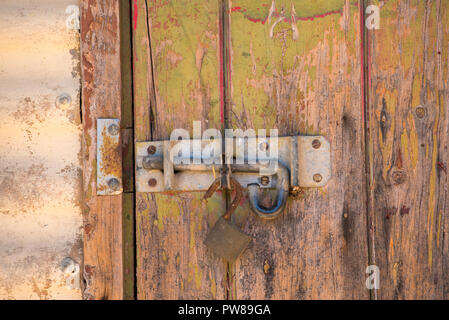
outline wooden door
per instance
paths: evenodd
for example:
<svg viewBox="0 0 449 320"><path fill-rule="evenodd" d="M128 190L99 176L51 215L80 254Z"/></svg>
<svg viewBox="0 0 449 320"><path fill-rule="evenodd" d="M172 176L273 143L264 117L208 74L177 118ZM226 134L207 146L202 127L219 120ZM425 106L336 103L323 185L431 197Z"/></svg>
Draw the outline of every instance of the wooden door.
<svg viewBox="0 0 449 320"><path fill-rule="evenodd" d="M259 0L132 0L133 79L135 141L166 140L174 128L192 129L193 121L202 121L202 128L279 129L279 136L306 135L324 135L331 143L333 178L325 188L300 190L290 197L284 214L275 221L261 221L250 210L247 202L240 204L233 222L255 239L236 263L230 264L216 257L204 247L203 241L208 231L225 211L229 195L218 192L206 205L201 202L202 193L136 193L136 271L137 299L349 299L392 298L447 298L447 222L445 217L448 206L446 168L449 124L447 119L448 29L443 23L448 17L449 4L444 1ZM371 3L380 9L381 29L365 29L365 10ZM366 286L368 265L377 265L380 270L380 289L370 291ZM417 118L415 107L424 106L424 115ZM268 204L273 200L267 192L262 199ZM389 183L391 174L401 183Z"/></svg>

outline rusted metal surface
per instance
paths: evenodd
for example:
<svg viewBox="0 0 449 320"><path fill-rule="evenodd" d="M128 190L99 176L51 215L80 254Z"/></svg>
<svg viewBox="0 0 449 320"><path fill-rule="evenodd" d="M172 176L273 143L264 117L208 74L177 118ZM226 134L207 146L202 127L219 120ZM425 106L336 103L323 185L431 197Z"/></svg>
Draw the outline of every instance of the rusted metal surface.
<svg viewBox="0 0 449 320"><path fill-rule="evenodd" d="M97 195L114 195L121 194L123 190L122 183L122 162L120 138L120 119L97 119L97 190L96 188Z"/></svg>
<svg viewBox="0 0 449 320"><path fill-rule="evenodd" d="M79 32L77 28L78 0L1 0L0 6L0 145L0 299L81 299L80 271L82 267L81 212L81 156L80 89Z"/></svg>

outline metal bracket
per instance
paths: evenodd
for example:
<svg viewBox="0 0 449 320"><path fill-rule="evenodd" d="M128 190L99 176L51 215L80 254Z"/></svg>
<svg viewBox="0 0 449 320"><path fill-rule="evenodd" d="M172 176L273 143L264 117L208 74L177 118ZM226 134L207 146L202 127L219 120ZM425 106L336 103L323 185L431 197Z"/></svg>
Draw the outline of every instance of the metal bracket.
<svg viewBox="0 0 449 320"><path fill-rule="evenodd" d="M122 193L122 166L120 140L120 119L97 119L97 176L96 195L117 195Z"/></svg>
<svg viewBox="0 0 449 320"><path fill-rule="evenodd" d="M244 158L245 164L230 164L233 175L242 186L257 185L261 188L276 188L279 181L278 172L264 173L260 169L267 168L272 164L261 166L260 162L278 162L279 166L287 169L290 188L297 187L312 188L325 186L331 177L330 143L322 136L294 136L277 138L278 151L276 157L270 156L270 148L271 138L262 139L258 138L234 138L234 142L226 141L226 143L234 143L244 148L233 148L233 158ZM137 192L192 191L206 191L215 179L220 175L221 161L221 152L215 152L215 159L204 157L211 150L221 150L222 141L218 140L211 141L193 140L182 140L180 141L149 141L136 143L136 186ZM188 158L192 160L190 164L176 163L169 158L176 159L172 152L176 149L188 148L190 152ZM199 158L192 149L191 145L200 145L202 150ZM257 159L250 159L244 153L249 154L257 154ZM178 157L178 162L183 160ZM248 163L252 161L253 165Z"/></svg>

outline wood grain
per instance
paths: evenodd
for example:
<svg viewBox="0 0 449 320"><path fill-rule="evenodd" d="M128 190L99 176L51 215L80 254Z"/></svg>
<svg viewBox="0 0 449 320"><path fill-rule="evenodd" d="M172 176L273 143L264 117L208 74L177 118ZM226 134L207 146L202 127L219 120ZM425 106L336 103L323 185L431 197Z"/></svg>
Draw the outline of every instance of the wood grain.
<svg viewBox="0 0 449 320"><path fill-rule="evenodd" d="M213 127L220 128L219 62L218 1L203 0L199 1L155 1L133 0L132 6L133 26L133 44L135 127L135 141L158 140L169 139L171 131L176 128L191 130L194 120L202 121L203 128ZM137 279L138 299L222 299L226 297L226 268L224 262L212 255L203 245L203 241L209 229L225 211L223 198L219 195L215 196L204 206L201 202L202 193L164 194L138 193L136 197Z"/></svg>
<svg viewBox="0 0 449 320"><path fill-rule="evenodd" d="M333 179L326 187L318 190L302 190L299 197L290 199L282 217L274 221L262 221L250 212L247 204L237 210L236 222L254 238L252 245L236 263L230 297L241 299L369 299L369 292L365 286L365 271L368 261L366 219L366 201L364 167L364 132L361 94L360 13L357 1L279 1L233 0L230 4L232 123L233 128L279 129L279 136L306 134L324 135L331 142ZM267 204L272 200L265 194Z"/></svg>
<svg viewBox="0 0 449 320"><path fill-rule="evenodd" d="M449 104L448 76L449 66L448 42L449 38L449 3L445 1L385 1L381 9L381 29L368 32L369 100L369 125L370 211L371 237L373 241L372 263L380 267L380 289L375 293L379 299L448 299L449 279L447 275L448 259L448 242L447 235L449 224L447 217L449 203L447 174L449 138L448 132L449 126L448 108ZM382 5L376 1L371 1L376 5Z"/></svg>
<svg viewBox="0 0 449 320"><path fill-rule="evenodd" d="M81 5L81 30L82 88L83 152L83 179L84 201L83 215L84 239L84 266L83 270L84 284L83 299L123 299L123 282L122 195L114 196L96 196L96 119L100 117L121 118L121 80L120 57L119 14L118 2L111 0L82 0Z"/></svg>

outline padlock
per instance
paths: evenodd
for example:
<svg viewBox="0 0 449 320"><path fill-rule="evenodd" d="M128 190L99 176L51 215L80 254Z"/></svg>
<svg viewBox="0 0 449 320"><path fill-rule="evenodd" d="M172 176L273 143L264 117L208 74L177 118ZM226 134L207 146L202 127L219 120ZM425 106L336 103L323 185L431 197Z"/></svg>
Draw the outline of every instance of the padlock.
<svg viewBox="0 0 449 320"><path fill-rule="evenodd" d="M233 213L240 202L242 197L242 188L238 182L231 175L230 182L232 187L235 191L236 195L230 206L226 212L216 223L207 236L204 243L212 252L230 262L234 262L248 246L252 238L241 231L234 225L232 224L231 219ZM220 185L220 178L217 178L206 193L203 199L206 200L217 190Z"/></svg>

